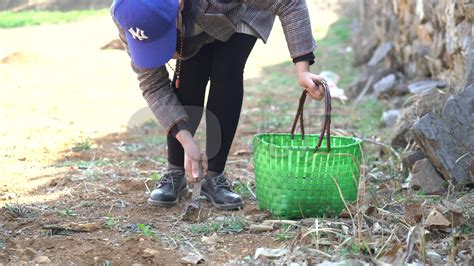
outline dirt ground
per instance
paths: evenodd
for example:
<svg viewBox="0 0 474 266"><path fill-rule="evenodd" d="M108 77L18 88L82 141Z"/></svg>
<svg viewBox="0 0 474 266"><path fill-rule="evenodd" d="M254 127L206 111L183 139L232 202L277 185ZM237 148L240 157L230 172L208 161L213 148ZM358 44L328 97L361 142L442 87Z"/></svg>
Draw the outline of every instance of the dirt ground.
<svg viewBox="0 0 474 266"><path fill-rule="evenodd" d="M160 175L166 167L166 140L160 128L151 120L129 65L129 59L124 51L99 49L116 37L116 31L109 17L98 17L74 23L0 30L0 37L9 41L0 43L0 208L0 264L35 263L111 265L116 264L177 264L189 253L199 254L209 263L250 263L258 247L275 248L295 245L296 238L312 247L335 246L315 238L308 243L303 241L301 230L312 230L316 220L310 220L308 225L278 225L274 231L257 234L248 228L270 218L269 214L259 211L252 194L255 190L250 144L255 133L263 131L288 131L299 91L293 83L283 84L276 89L266 87L270 78L292 80L292 64L278 65L289 58L283 34L278 22L268 44L259 43L253 52L246 69L246 95L239 130L228 162L227 173L234 183L234 188L244 197L246 208L233 212L221 212L204 203L201 223L178 221L186 201L171 209L161 209L147 205L148 189L153 186L153 178ZM418 210L426 215L434 204L463 202L461 211L473 209L472 192L447 195L446 200L394 193L401 189L401 182L387 179L390 173L381 173L389 160L372 160L367 170L373 177L368 179L367 196L373 206L383 206L378 222L392 219L401 229L388 238L393 228L377 237L371 235L365 246L381 247L384 242L397 243L388 251L398 255L396 248L411 239L405 235L416 222L405 219L404 206L407 198L424 205ZM457 241L458 261L470 261L472 239L472 212L466 211L463 223L471 232L454 237L445 231L431 236L430 248L446 258L452 253L446 241ZM319 29L326 29L339 18L333 6L321 3L319 9L311 0L310 11ZM373 249L351 245L340 235L334 240L345 259L372 255ZM352 226L351 218L320 222L344 232ZM353 126L348 119L335 120L334 128L342 132L351 132ZM388 151L381 145L367 151L373 157L387 156ZM318 253L310 258L304 257L305 263L321 262L332 257ZM351 113L347 106L336 103L341 113ZM379 260L388 248L384 246L379 252Z"/></svg>
<svg viewBox="0 0 474 266"><path fill-rule="evenodd" d="M180 230L174 230L176 221L184 205L168 210L151 207L146 204L147 190L145 183L152 173L162 171L165 166L165 149L162 131L152 123L150 128L129 129L127 125L136 123L137 116L142 123L150 118L149 113L142 110L146 105L140 94L134 74L130 70L128 57L123 51L99 49L116 37L116 30L109 17L101 17L63 25L50 25L0 30L0 36L9 41L0 43L0 178L0 207L10 202L25 207L22 214L13 217L7 212L0 213L0 262L28 262L45 255L54 263L70 263L87 264L111 262L120 263L176 263L183 254L194 249L191 239L195 239L189 224L180 225ZM210 249L205 255L207 261L228 261L237 257L252 256L258 246L276 247L282 244L273 240L270 235L256 238L253 234L228 232L213 250L225 250L225 252L214 252ZM247 79L259 77L262 68L289 60L281 28L278 22L267 47L260 43L254 51L246 71ZM240 152L244 155L231 156L228 172L231 177L253 181L253 175L248 166L249 152ZM45 225L68 223L95 223L101 227L92 233L72 233L43 229ZM205 204L210 216L225 219L258 213L254 200L246 198L246 209L236 212L220 212ZM159 237L151 238L142 235L136 224L145 224L155 229ZM235 144L232 152L248 150L247 142ZM328 26L338 17L329 11L324 14ZM158 251L158 255L146 257L142 253L147 247ZM177 246L174 239L179 239L186 244ZM237 138L251 138L252 132L244 137L242 133ZM71 151L75 146L79 151Z"/></svg>

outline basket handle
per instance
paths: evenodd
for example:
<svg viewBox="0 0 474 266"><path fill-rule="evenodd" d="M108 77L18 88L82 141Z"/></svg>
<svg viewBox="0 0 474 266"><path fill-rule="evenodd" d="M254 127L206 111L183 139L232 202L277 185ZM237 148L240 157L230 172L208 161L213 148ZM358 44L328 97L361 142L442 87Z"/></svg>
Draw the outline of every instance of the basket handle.
<svg viewBox="0 0 474 266"><path fill-rule="evenodd" d="M331 100L331 96L328 84L324 79L316 80L314 84L323 86L324 91L325 111L325 118L324 122L319 139L314 151L316 153L319 149L326 134L326 141L328 153L331 147L330 140L331 113L332 111ZM303 114L304 112L304 107L307 96L307 92L308 91L304 90L300 98L297 113L294 120L291 131L291 136L294 140L295 131L299 119L301 130L303 140L305 135Z"/></svg>

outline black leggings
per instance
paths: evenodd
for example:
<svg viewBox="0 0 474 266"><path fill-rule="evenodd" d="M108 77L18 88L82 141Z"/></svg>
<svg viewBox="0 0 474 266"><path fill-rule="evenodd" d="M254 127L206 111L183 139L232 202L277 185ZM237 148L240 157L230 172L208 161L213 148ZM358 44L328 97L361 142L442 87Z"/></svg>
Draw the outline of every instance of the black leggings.
<svg viewBox="0 0 474 266"><path fill-rule="evenodd" d="M220 173L224 171L225 166L230 149L239 121L243 98L243 74L246 61L256 42L257 38L250 35L236 33L227 42L215 41L202 47L198 54L188 60L183 61L181 66L180 89L174 90L189 116L188 124L193 135L194 135L199 125L203 112L203 108L207 83L211 81L206 113L206 153L208 157L209 171ZM168 162L175 166L184 167L184 150L175 137L169 135L167 140L168 150Z"/></svg>

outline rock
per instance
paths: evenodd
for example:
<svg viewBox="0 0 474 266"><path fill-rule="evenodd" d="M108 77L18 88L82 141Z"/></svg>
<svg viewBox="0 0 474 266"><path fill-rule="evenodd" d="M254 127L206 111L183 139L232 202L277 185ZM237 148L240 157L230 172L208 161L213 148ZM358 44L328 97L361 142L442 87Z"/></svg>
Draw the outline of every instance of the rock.
<svg viewBox="0 0 474 266"><path fill-rule="evenodd" d="M397 86L396 84L391 93L391 95L396 96L402 96L408 94L409 92L407 84L398 84Z"/></svg>
<svg viewBox="0 0 474 266"><path fill-rule="evenodd" d="M412 171L411 177L409 185L410 189L417 191L421 190L422 191L429 195L440 195L445 193L447 189L447 182L443 179L432 165L428 159L423 159L417 161L414 165Z"/></svg>
<svg viewBox="0 0 474 266"><path fill-rule="evenodd" d="M209 245L216 245L218 243L219 239L218 235L215 233L209 237L203 236L201 240L204 244Z"/></svg>
<svg viewBox="0 0 474 266"><path fill-rule="evenodd" d="M411 94L420 94L424 92L425 91L430 90L436 88L445 88L447 85L447 83L443 81L435 80L422 80L424 81L419 81L408 85L408 88Z"/></svg>
<svg viewBox="0 0 474 266"><path fill-rule="evenodd" d="M449 98L446 102L442 111L442 116L447 127L452 135L462 143L470 153L474 150L474 84L471 85L456 95Z"/></svg>
<svg viewBox="0 0 474 266"><path fill-rule="evenodd" d="M393 48L393 44L388 42L384 42L377 48L372 57L368 63L369 66L375 66L381 62L388 54L392 49Z"/></svg>
<svg viewBox="0 0 474 266"><path fill-rule="evenodd" d="M51 260L46 256L38 256L34 258L34 262L40 264L46 264L51 263Z"/></svg>
<svg viewBox="0 0 474 266"><path fill-rule="evenodd" d="M354 34L353 39L354 45L352 47L356 49L354 55L355 56L354 61L354 66L360 66L367 63L371 58L373 54L377 47L378 42L376 38L366 38L365 36Z"/></svg>
<svg viewBox="0 0 474 266"><path fill-rule="evenodd" d="M372 234L377 235L382 233L383 232L383 228L381 226L377 221L373 226L372 230Z"/></svg>
<svg viewBox="0 0 474 266"><path fill-rule="evenodd" d="M412 120L408 118L409 119L405 118L405 114L411 110L411 108L407 108L403 110L402 110L399 116L395 129L395 133L391 143L392 146L395 147L405 148L408 144L408 142L412 139L412 135L411 131L413 124Z"/></svg>
<svg viewBox="0 0 474 266"><path fill-rule="evenodd" d="M260 256L265 257L271 259L275 259L281 257L285 255L289 252L289 249L285 248L280 248L274 249L259 247L256 251L254 256L254 260L257 260Z"/></svg>
<svg viewBox="0 0 474 266"><path fill-rule="evenodd" d="M374 91L377 95L384 94L388 94L388 93L395 85L396 80L396 76L393 74L388 74L390 75L386 76L374 84Z"/></svg>
<svg viewBox="0 0 474 266"><path fill-rule="evenodd" d="M474 115L474 83L456 95L449 98L444 107L441 115L431 112L423 117L414 124L413 134L416 141L436 168L441 172L445 179L451 180L455 184L464 185L473 183L473 178L471 174L472 152L474 145Z"/></svg>
<svg viewBox="0 0 474 266"><path fill-rule="evenodd" d="M470 2L472 3L465 2L464 5L465 10L466 8L466 13L468 17L472 20L474 20L474 3Z"/></svg>
<svg viewBox="0 0 474 266"><path fill-rule="evenodd" d="M439 211L435 209L432 209L425 221L425 226L429 228L433 227L438 228L446 228L450 226L451 224L451 222Z"/></svg>
<svg viewBox="0 0 474 266"><path fill-rule="evenodd" d="M469 58L468 61L467 59L465 64L466 74L465 79L464 77L465 82L462 87L466 87L469 85L474 83L474 43L473 45L471 40L471 46L469 54ZM474 3L472 3L472 10L474 10Z"/></svg>
<svg viewBox="0 0 474 266"><path fill-rule="evenodd" d="M385 126L390 127L395 126L395 124L396 124L401 111L397 110L388 110L383 113L382 118L383 122Z"/></svg>
<svg viewBox="0 0 474 266"><path fill-rule="evenodd" d="M409 223L413 224L420 223L423 219L423 205L421 204L407 204L405 207L405 218Z"/></svg>
<svg viewBox="0 0 474 266"><path fill-rule="evenodd" d="M426 5L424 5L423 1L416 1L416 18L418 23L419 23L423 22L426 16L425 17L425 13Z"/></svg>
<svg viewBox="0 0 474 266"><path fill-rule="evenodd" d="M270 224L262 224L256 225L258 224L254 224L250 225L250 230L257 233L266 232L272 231L275 230L274 226Z"/></svg>
<svg viewBox="0 0 474 266"><path fill-rule="evenodd" d="M400 110L400 114L395 128L395 133L391 143L392 146L396 147L405 148L413 139L412 129L414 122L423 116L433 111L437 113L441 113L442 111L443 105L446 101L448 97L448 94L436 88L427 91L415 97L415 102L411 106L404 108Z"/></svg>
<svg viewBox="0 0 474 266"><path fill-rule="evenodd" d="M424 153L421 149L417 149L419 150L412 151L402 154L402 162L404 166L404 168L410 170L408 171L412 171L412 169L415 163L420 160L425 159L426 157Z"/></svg>
<svg viewBox="0 0 474 266"><path fill-rule="evenodd" d="M143 252L143 257L146 258L154 257L159 254L159 251L149 248L146 248Z"/></svg>
<svg viewBox="0 0 474 266"><path fill-rule="evenodd" d="M471 171L470 169L471 179L474 175L474 156L471 156Z"/></svg>
<svg viewBox="0 0 474 266"><path fill-rule="evenodd" d="M35 250L29 247L25 248L25 251L28 256L32 257L36 257L38 255L38 251Z"/></svg>
<svg viewBox="0 0 474 266"><path fill-rule="evenodd" d="M430 22L416 26L416 31L419 41L420 39L421 44L429 47L432 45L433 41L431 35L433 32L433 27L431 23Z"/></svg>
<svg viewBox="0 0 474 266"><path fill-rule="evenodd" d="M186 264L195 265L200 264L205 262L204 258L202 258L199 254L189 253L187 256L182 258L181 261L182 264Z"/></svg>
<svg viewBox="0 0 474 266"><path fill-rule="evenodd" d="M352 86L351 85L350 92L351 96L356 96L359 98L364 96L373 92L373 88L374 82L379 80L391 73L393 71L382 66L376 66L372 67L368 67L364 68L359 76Z"/></svg>

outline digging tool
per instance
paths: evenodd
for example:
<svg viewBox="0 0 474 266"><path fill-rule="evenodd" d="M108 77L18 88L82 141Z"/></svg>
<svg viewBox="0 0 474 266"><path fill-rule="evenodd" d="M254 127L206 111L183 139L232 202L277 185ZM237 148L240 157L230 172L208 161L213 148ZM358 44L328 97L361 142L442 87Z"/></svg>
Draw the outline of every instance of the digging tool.
<svg viewBox="0 0 474 266"><path fill-rule="evenodd" d="M202 158L199 163L199 174L198 181L195 183L193 185L192 195L191 200L186 206L183 211L182 215L182 219L185 220L195 221L199 220L200 213L201 207L199 200L201 196L201 192L202 184L203 180Z"/></svg>

